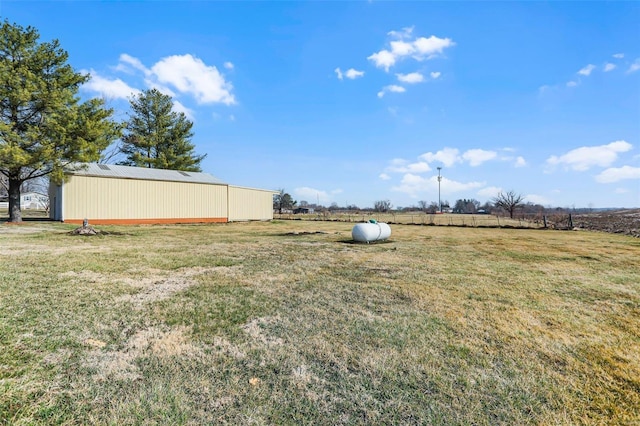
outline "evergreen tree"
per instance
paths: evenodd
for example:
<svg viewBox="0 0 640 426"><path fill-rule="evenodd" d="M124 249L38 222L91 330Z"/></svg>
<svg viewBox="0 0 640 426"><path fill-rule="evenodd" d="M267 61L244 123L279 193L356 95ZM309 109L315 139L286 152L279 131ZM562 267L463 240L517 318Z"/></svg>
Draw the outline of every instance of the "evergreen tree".
<svg viewBox="0 0 640 426"><path fill-rule="evenodd" d="M156 89L150 89L132 97L130 118L125 127L125 133L121 150L127 159L120 164L151 168L170 169L186 171L201 171L200 163L207 155L197 156L194 152L194 146L190 141L193 123L186 118L185 114L172 111L173 103L171 97L162 93Z"/></svg>
<svg viewBox="0 0 640 426"><path fill-rule="evenodd" d="M4 175L8 184L9 218L10 222L21 222L20 187L26 181L49 175L54 182L63 181L65 168L73 167L74 163L96 161L111 141L119 137L119 126L110 120L113 111L104 107L103 102L95 99L80 104L77 94L80 85L88 80L90 76L75 72L67 62L68 54L60 46L57 40L39 43L39 32L32 27L22 27L5 20L0 27L0 174Z"/></svg>

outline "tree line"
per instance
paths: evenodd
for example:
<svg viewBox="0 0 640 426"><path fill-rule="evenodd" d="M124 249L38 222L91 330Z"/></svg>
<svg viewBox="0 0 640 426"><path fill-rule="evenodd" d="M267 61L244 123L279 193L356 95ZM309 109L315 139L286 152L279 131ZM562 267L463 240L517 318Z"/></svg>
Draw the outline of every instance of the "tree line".
<svg viewBox="0 0 640 426"><path fill-rule="evenodd" d="M522 210L529 210L529 212L537 213L544 210L543 206L524 202L524 196L512 190L501 192L495 197L483 204L474 199L458 199L451 209L448 200L439 204L435 202L419 201L417 206L403 208L399 207L395 209L389 200L379 200L375 201L372 208L360 208L355 205L340 207L334 202L328 208L317 204L310 204L305 201L296 202L290 194L281 189L274 197L273 209L281 213L292 209L296 206L313 208L318 211L326 210L333 211L372 211L382 213L402 211L406 212L417 211L433 214L441 212L449 212L461 214L467 214L490 213L496 210L506 211L512 219L516 212Z"/></svg>
<svg viewBox="0 0 640 426"><path fill-rule="evenodd" d="M78 94L80 86L89 80L91 76L76 71L68 63L68 53L61 48L59 41L41 42L36 28L12 24L5 20L0 27L0 192L3 188L9 201L9 222L20 222L22 218L20 207L20 193L26 183L47 177L56 182L62 182L65 177L65 170L76 167L78 163L114 161L122 165L190 171L200 171L200 163L206 156L194 153L195 146L191 143L193 123L181 112L174 112L172 98L156 89L146 90L130 97L131 109L125 122L117 122L114 118L114 110L107 107L102 99L92 99L82 102Z"/></svg>

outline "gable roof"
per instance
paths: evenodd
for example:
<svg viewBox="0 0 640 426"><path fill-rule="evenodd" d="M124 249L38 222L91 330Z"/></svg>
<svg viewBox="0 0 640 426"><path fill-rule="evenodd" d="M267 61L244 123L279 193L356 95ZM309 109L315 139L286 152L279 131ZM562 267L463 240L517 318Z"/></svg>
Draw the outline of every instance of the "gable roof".
<svg viewBox="0 0 640 426"><path fill-rule="evenodd" d="M149 168L106 164L86 163L82 163L68 169L66 173L70 175L90 176L112 178L165 181L195 183L214 184L226 185L226 183L210 174L199 172L187 172L183 171Z"/></svg>

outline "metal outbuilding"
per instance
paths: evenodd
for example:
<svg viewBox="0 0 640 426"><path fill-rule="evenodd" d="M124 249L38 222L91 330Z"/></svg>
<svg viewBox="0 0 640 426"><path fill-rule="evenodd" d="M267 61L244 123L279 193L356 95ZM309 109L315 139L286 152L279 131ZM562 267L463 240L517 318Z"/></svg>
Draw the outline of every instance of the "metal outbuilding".
<svg viewBox="0 0 640 426"><path fill-rule="evenodd" d="M50 218L69 223L82 223L85 218L92 224L150 224L173 223L196 223L263 220L273 220L273 196L277 191L241 187L230 185L207 173L193 172L89 163L69 169L65 183L59 185L51 184L49 192L50 202Z"/></svg>

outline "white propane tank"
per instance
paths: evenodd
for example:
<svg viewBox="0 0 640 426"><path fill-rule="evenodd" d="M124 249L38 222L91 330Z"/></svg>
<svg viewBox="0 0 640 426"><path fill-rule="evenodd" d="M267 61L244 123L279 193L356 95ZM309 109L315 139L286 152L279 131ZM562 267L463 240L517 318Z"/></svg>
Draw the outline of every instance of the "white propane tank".
<svg viewBox="0 0 640 426"><path fill-rule="evenodd" d="M356 224L352 230L352 239L359 242L365 242L367 243L375 241L382 241L388 239L391 234L391 230L388 224L384 223L379 223L374 220L370 220L369 222Z"/></svg>

